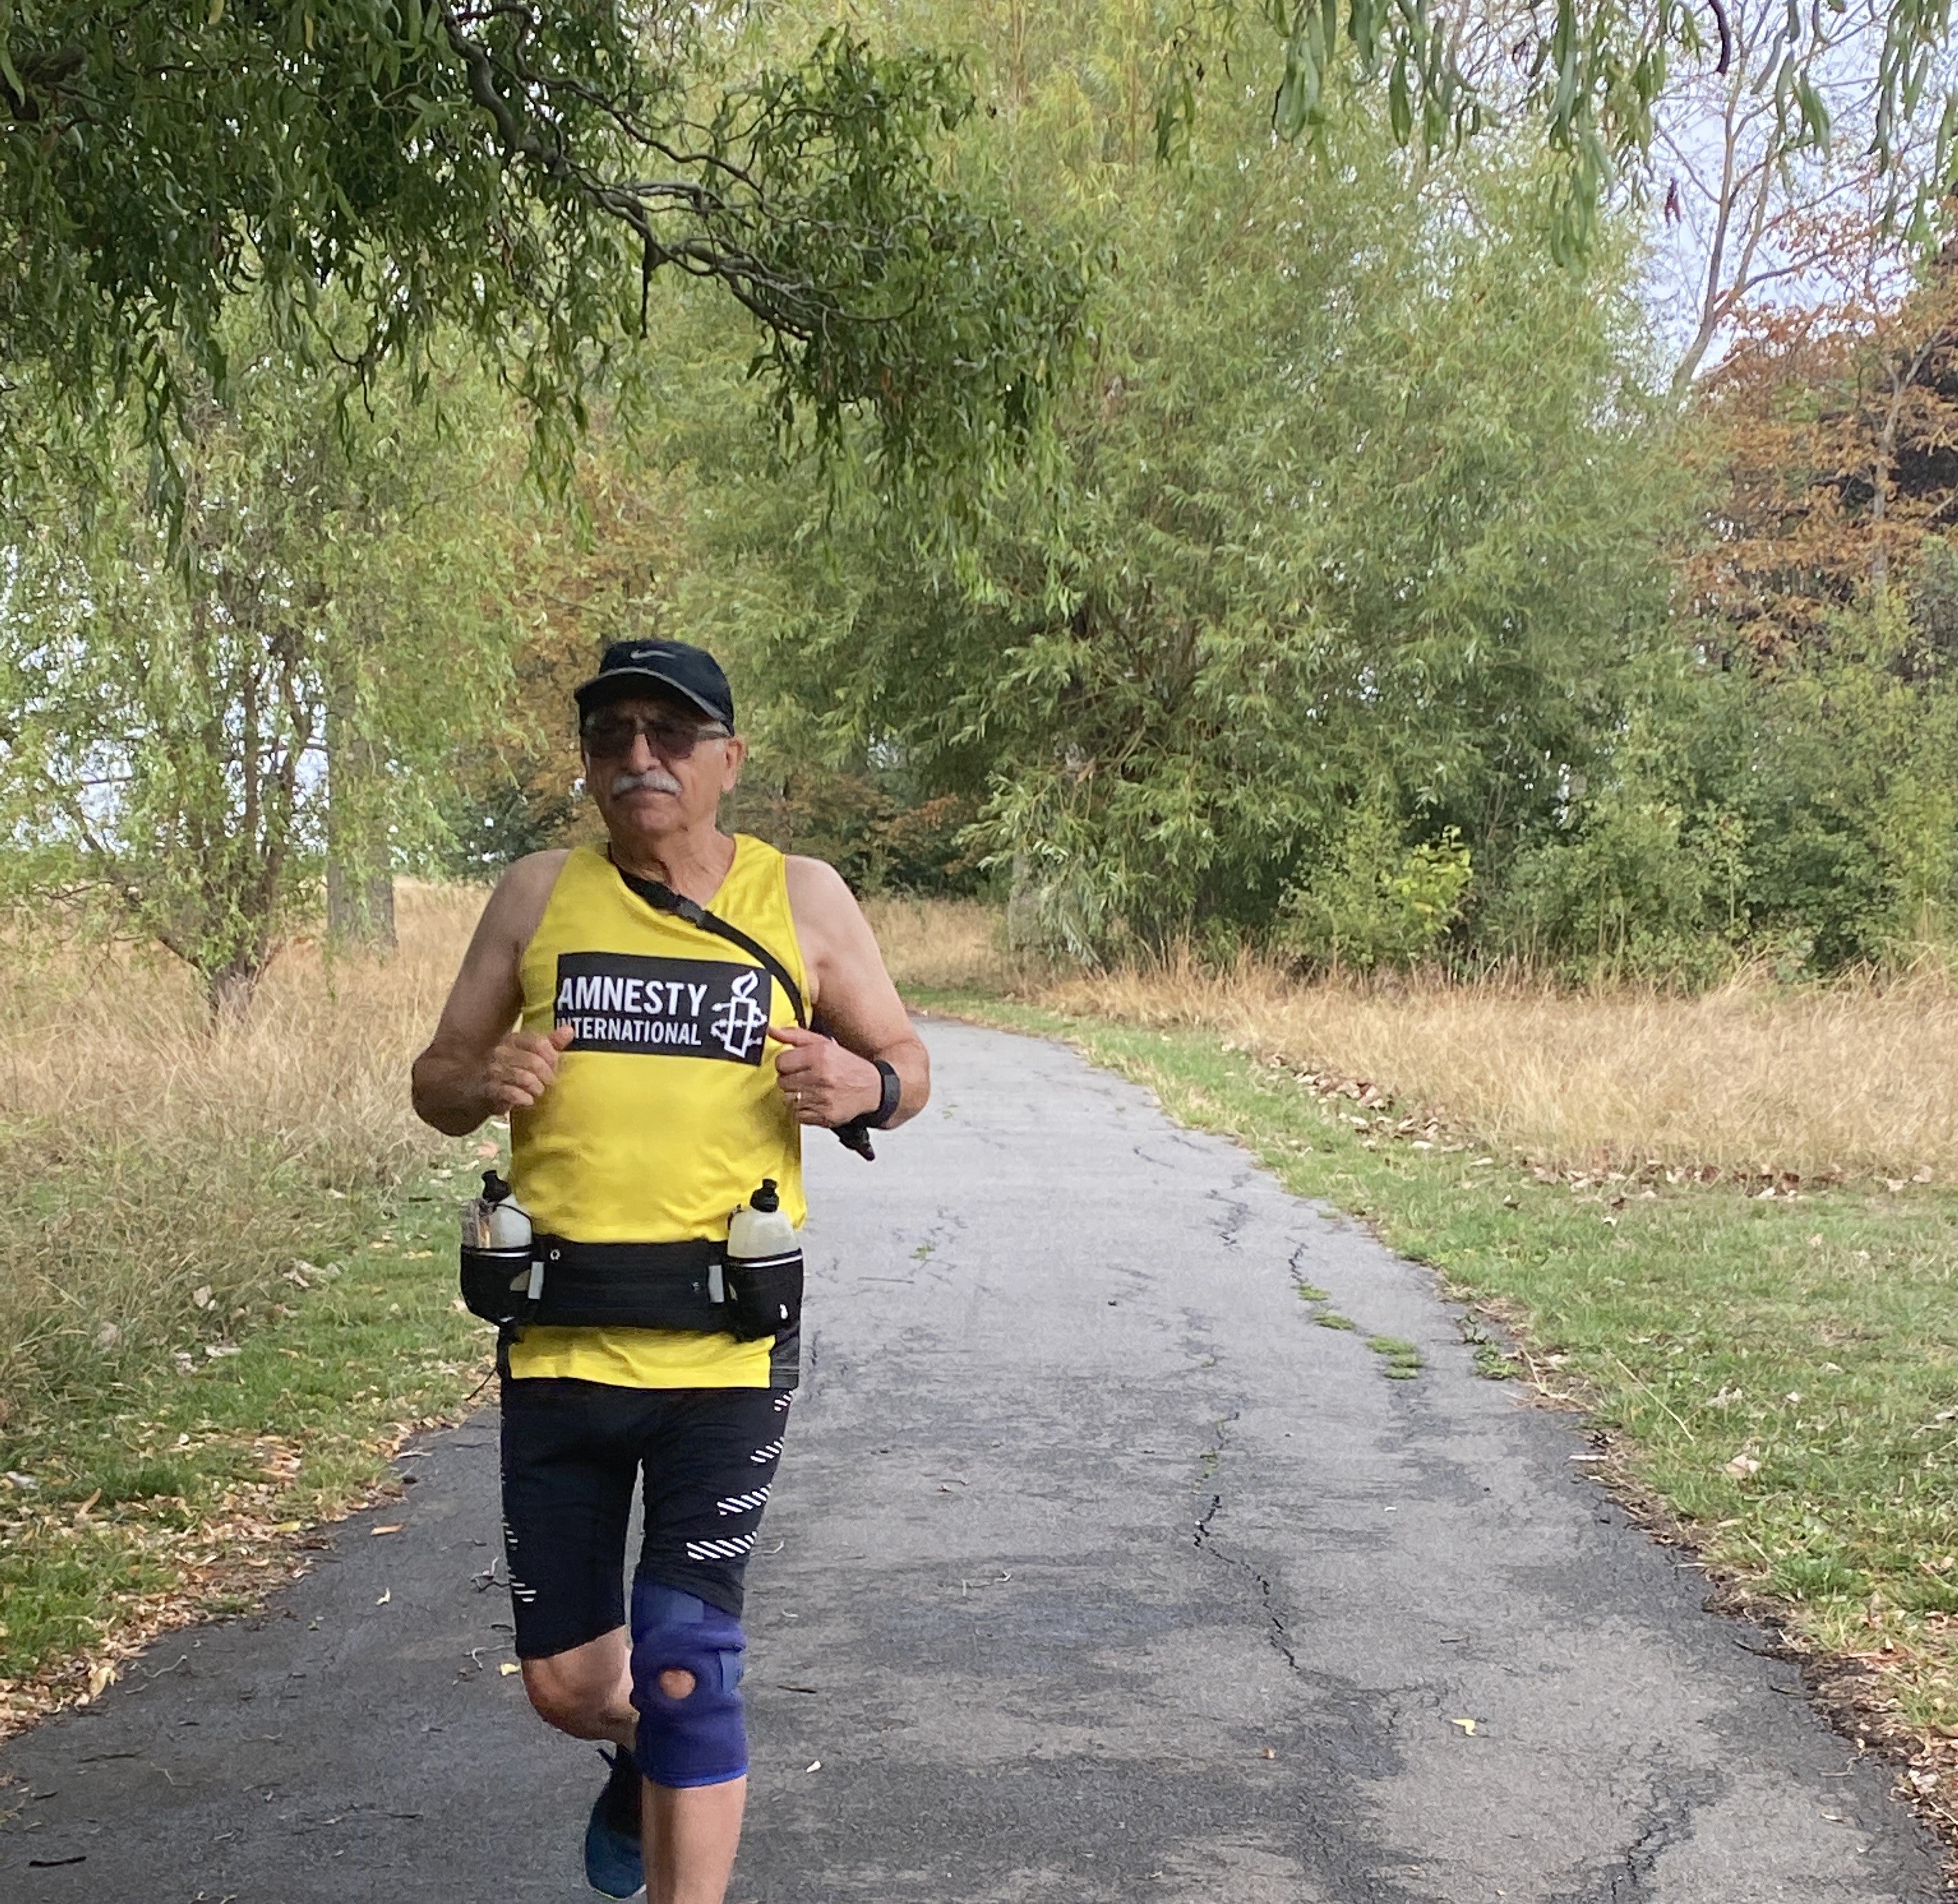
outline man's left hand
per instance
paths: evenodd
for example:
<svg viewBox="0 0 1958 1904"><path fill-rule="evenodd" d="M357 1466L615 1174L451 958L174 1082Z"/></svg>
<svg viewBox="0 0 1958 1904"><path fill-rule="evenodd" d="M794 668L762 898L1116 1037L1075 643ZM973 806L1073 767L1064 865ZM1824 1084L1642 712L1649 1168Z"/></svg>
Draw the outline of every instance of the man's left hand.
<svg viewBox="0 0 1958 1904"><path fill-rule="evenodd" d="M829 1036L793 1026L770 1027L768 1036L787 1048L777 1054L778 1084L800 1124L834 1128L876 1109L882 1096L882 1081L875 1065Z"/></svg>

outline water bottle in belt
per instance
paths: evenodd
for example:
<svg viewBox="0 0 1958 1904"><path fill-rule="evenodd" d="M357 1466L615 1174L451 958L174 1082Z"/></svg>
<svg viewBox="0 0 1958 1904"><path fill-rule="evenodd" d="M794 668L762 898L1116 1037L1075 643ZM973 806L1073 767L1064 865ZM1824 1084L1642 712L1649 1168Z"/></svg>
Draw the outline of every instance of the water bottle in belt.
<svg viewBox="0 0 1958 1904"><path fill-rule="evenodd" d="M482 1195L464 1201L461 1207L461 1287L464 1304L473 1313L500 1325L515 1319L524 1295L537 1293L532 1285L542 1267L532 1261L533 1227L528 1214L515 1199L510 1185L493 1169L483 1172Z"/></svg>
<svg viewBox="0 0 1958 1904"><path fill-rule="evenodd" d="M775 1180L765 1178L745 1204L730 1216L725 1269L725 1296L730 1316L730 1331L743 1341L791 1333L798 1325L803 1294L803 1261L800 1236L780 1206Z"/></svg>

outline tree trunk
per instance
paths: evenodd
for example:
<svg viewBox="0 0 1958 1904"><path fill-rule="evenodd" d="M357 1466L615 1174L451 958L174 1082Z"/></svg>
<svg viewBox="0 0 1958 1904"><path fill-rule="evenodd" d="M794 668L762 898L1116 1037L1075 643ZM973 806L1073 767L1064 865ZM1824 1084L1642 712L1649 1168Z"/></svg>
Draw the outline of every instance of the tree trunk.
<svg viewBox="0 0 1958 1904"><path fill-rule="evenodd" d="M341 860L330 857L327 865L327 934L334 946L382 951L392 950L398 944L394 880L388 871L369 871L365 877L349 873Z"/></svg>
<svg viewBox="0 0 1958 1904"><path fill-rule="evenodd" d="M1007 940L1011 950L1022 950L1035 947L1040 942L1039 895L1034 878L1032 862L1025 852L1015 852L1012 858L1006 913Z"/></svg>
<svg viewBox="0 0 1958 1904"><path fill-rule="evenodd" d="M208 1001L214 1026L220 1030L240 1027L248 1017L263 966L234 963L204 975Z"/></svg>
<svg viewBox="0 0 1958 1904"><path fill-rule="evenodd" d="M384 828L385 795L379 770L378 751L362 725L359 714L356 653L350 644L337 646L331 663L325 737L328 760L326 920L328 943L334 948L389 952L397 945L394 886Z"/></svg>

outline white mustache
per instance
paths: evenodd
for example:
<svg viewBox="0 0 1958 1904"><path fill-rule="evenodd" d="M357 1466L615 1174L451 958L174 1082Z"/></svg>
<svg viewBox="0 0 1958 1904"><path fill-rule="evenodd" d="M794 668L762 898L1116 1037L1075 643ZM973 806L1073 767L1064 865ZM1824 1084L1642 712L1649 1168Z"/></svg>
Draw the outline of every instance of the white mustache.
<svg viewBox="0 0 1958 1904"><path fill-rule="evenodd" d="M615 775L610 791L614 798L639 787L667 794L678 795L681 790L678 782L670 775L656 767L639 774L628 773Z"/></svg>

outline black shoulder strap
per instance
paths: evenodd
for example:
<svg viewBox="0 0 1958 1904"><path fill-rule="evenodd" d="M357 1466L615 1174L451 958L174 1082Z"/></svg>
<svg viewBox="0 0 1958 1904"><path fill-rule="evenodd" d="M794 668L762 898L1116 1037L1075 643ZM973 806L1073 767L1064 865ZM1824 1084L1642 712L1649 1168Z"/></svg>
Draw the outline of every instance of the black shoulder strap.
<svg viewBox="0 0 1958 1904"><path fill-rule="evenodd" d="M781 960L768 948L749 935L660 881L643 879L625 871L612 862L626 887L648 905L737 946L756 960L783 988L799 1027L811 1028L801 990ZM860 1119L835 1129L840 1142L869 1161L875 1158L867 1123Z"/></svg>
<svg viewBox="0 0 1958 1904"><path fill-rule="evenodd" d="M766 947L746 932L660 881L641 878L616 865L615 869L627 888L655 909L677 916L689 924L733 944L756 959L783 988L798 1025L808 1029L808 1018L801 991L782 962Z"/></svg>

